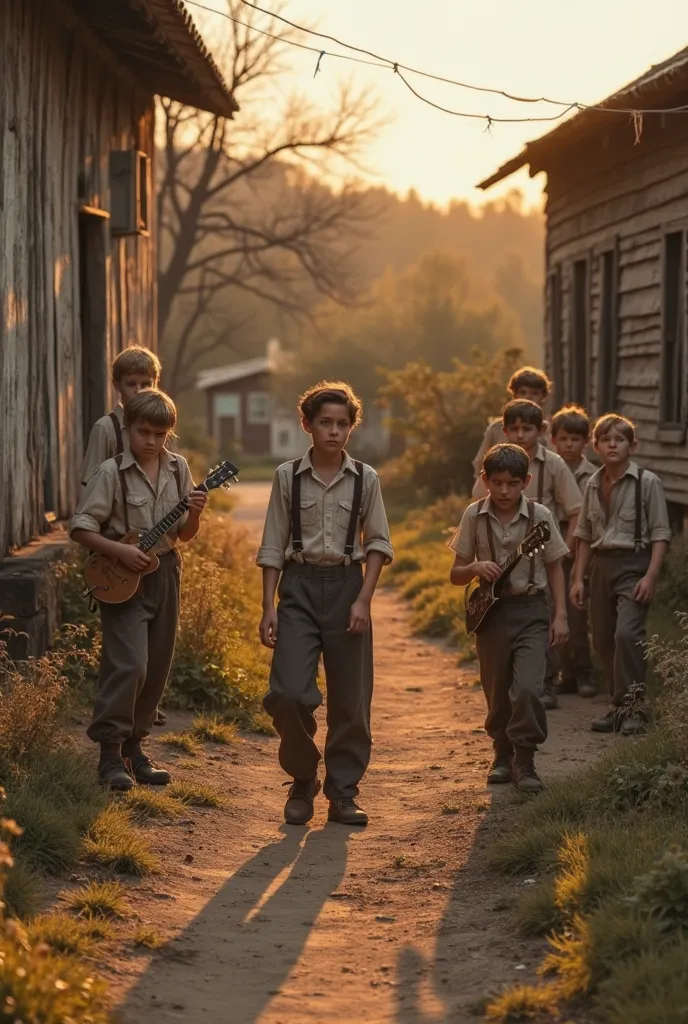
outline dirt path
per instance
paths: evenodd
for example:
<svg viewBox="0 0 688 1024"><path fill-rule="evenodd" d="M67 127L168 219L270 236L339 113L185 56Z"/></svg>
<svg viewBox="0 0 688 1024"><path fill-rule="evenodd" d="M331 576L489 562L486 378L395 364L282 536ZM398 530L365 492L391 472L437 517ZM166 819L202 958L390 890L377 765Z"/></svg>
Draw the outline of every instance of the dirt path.
<svg viewBox="0 0 688 1024"><path fill-rule="evenodd" d="M360 799L372 817L368 829L359 832L325 822L325 800L319 797L315 819L308 828L288 828L280 822L284 795L274 739L247 738L237 748L220 748L193 759L177 758L176 776L203 778L227 794L226 808L197 812L180 824L152 827L151 840L165 862L165 874L137 885L134 904L141 920L154 925L169 942L154 955L123 958L111 966L121 1019L128 1024L166 1024L173 1021L211 1024L298 1024L302 1022L445 1024L474 1020L475 1004L490 990L531 976L543 947L514 940L510 935L508 908L522 882L496 878L484 871L484 846L512 813L513 797L508 788L489 793L483 783L491 752L482 728L484 709L474 666L457 669L456 654L437 644L410 637L406 609L390 590L375 599L376 683L373 760ZM545 780L572 770L596 755L601 741L586 731L591 705L570 697L551 718L551 737L539 760ZM174 716L169 728L179 728L182 718ZM163 747L158 757L175 764Z"/></svg>

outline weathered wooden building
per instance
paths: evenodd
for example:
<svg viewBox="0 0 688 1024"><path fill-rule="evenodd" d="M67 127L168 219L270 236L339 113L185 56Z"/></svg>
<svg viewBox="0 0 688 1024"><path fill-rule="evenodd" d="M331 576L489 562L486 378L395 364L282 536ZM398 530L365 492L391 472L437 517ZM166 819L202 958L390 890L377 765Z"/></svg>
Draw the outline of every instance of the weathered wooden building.
<svg viewBox="0 0 688 1024"><path fill-rule="evenodd" d="M230 117L236 106L180 0L0 0L0 556L40 532L49 511L62 519L72 512L77 494L84 437L94 419L103 414L110 400L108 366L113 354L133 341L156 347L156 272L152 161L154 150L154 95L160 94Z"/></svg>
<svg viewBox="0 0 688 1024"><path fill-rule="evenodd" d="M47 517L67 518L75 507L85 435L110 404L109 363L118 350L134 341L156 347L156 267L152 161L154 152L154 98L157 93L222 116L231 116L237 106L180 0L0 0L0 557L44 531ZM0 583L0 611L28 615L37 612L35 588L17 593L13 579L21 591L21 569L4 563Z"/></svg>
<svg viewBox="0 0 688 1024"><path fill-rule="evenodd" d="M555 384L555 402L577 401L595 415L616 409L636 421L641 445L638 460L661 476L668 499L684 509L688 506L688 397L687 308L688 192L688 47L604 101L601 110L584 110L532 144L480 185L485 189L527 164L531 174L546 172L547 365Z"/></svg>

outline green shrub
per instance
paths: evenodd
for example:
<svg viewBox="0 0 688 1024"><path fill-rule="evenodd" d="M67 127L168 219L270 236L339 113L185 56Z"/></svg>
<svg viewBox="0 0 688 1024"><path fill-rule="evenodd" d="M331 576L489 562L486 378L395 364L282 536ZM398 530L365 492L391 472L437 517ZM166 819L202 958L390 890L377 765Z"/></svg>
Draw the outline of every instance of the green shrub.
<svg viewBox="0 0 688 1024"><path fill-rule="evenodd" d="M688 1005L688 941L683 939L667 947L658 946L643 949L638 956L619 963L614 971L600 986L595 999L596 1019L605 1024L685 1024Z"/></svg>
<svg viewBox="0 0 688 1024"><path fill-rule="evenodd" d="M647 873L638 877L632 888L632 894L627 900L643 915L652 918L661 932L688 931L688 851L674 846L665 852L662 856Z"/></svg>

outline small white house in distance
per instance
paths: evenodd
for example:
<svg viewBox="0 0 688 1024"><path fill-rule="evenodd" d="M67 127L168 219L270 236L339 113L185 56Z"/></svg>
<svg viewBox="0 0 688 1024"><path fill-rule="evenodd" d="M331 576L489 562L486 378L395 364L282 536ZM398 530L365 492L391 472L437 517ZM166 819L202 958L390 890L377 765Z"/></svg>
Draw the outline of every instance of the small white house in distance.
<svg viewBox="0 0 688 1024"><path fill-rule="evenodd" d="M203 371L197 376L196 389L206 392L207 400L207 430L223 456L239 448L243 454L282 461L302 455L308 447L308 441L299 424L295 409L280 409L278 397L278 375L283 373L287 357L276 338L268 342L265 355L241 362Z"/></svg>

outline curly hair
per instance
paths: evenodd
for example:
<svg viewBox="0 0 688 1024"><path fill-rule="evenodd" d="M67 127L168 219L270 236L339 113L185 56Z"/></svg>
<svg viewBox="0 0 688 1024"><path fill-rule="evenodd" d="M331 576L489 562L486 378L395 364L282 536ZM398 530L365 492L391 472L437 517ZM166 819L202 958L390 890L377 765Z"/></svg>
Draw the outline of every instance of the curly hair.
<svg viewBox="0 0 688 1024"><path fill-rule="evenodd" d="M303 393L300 397L298 403L298 412L308 423L312 423L324 405L328 403L346 406L352 427L358 426L362 419L362 402L348 383L340 381L321 381Z"/></svg>
<svg viewBox="0 0 688 1024"><path fill-rule="evenodd" d="M508 390L513 396L520 388L526 388L542 391L545 397L549 394L551 387L551 382L545 371L529 366L524 366L515 371L508 383Z"/></svg>
<svg viewBox="0 0 688 1024"><path fill-rule="evenodd" d="M551 425L551 429L552 437L555 437L560 430L564 430L571 434L585 437L587 439L590 435L590 421L586 411L582 407L572 404L559 409L552 418Z"/></svg>

